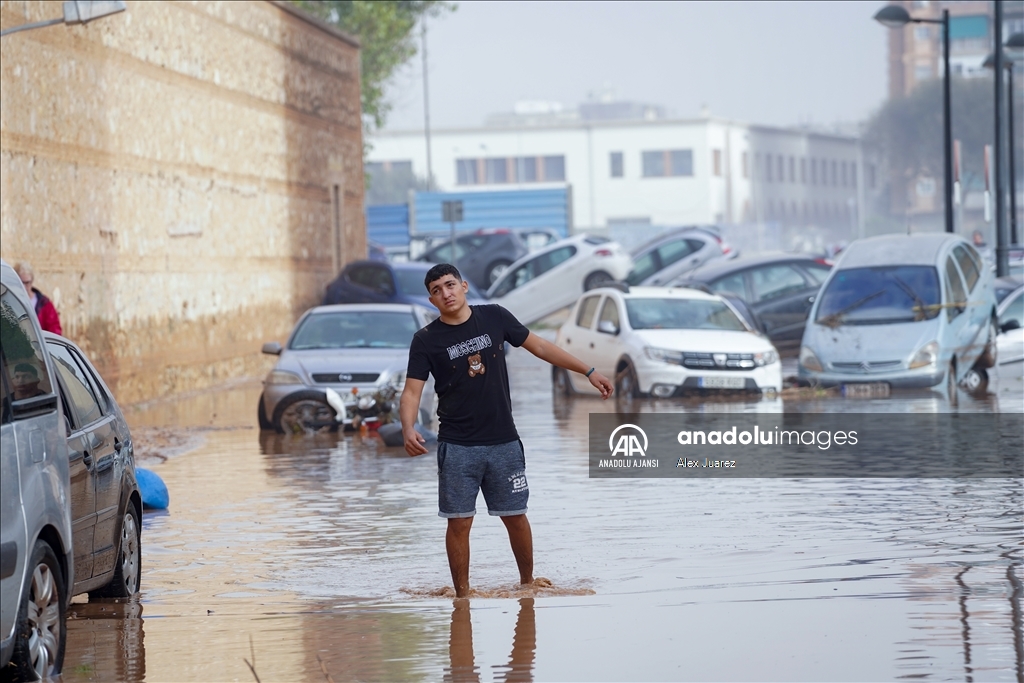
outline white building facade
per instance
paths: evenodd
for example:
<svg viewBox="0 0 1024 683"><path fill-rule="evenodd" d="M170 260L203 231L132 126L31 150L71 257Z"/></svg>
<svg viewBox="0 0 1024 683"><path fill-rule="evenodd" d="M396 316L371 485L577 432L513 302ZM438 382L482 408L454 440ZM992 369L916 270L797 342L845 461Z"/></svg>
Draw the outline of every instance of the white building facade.
<svg viewBox="0 0 1024 683"><path fill-rule="evenodd" d="M863 231L865 196L875 188L877 173L872 163L865 163L860 142L856 137L750 125L710 117L690 120L568 122L518 127L488 127L432 130L431 134L432 182L441 191L537 187L549 183L566 183L571 187L574 230L600 230L620 225L775 224L790 226L813 226L850 232L851 239ZM410 164L415 175L427 179L427 145L422 131L385 131L374 134L368 162L386 167Z"/></svg>

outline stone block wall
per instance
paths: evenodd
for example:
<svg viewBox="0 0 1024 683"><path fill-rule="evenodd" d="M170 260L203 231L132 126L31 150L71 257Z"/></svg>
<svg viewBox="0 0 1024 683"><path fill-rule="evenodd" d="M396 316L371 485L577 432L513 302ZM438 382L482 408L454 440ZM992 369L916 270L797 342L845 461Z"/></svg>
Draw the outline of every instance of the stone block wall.
<svg viewBox="0 0 1024 683"><path fill-rule="evenodd" d="M283 340L299 313L320 301L324 287L344 262L366 256L358 43L279 2L128 2L128 11L81 26L59 25L5 36L0 45L0 255L10 263L26 259L36 268L36 285L56 302L66 335L84 347L121 403L134 403L265 372L271 360L258 352L264 340ZM5 27L61 16L61 2L0 2L0 24Z"/></svg>

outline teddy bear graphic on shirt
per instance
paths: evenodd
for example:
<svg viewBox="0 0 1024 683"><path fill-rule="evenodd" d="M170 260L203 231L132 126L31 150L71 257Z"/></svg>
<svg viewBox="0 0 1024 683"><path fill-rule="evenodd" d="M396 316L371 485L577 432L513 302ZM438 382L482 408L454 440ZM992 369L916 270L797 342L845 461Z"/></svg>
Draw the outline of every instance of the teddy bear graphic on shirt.
<svg viewBox="0 0 1024 683"><path fill-rule="evenodd" d="M478 375L483 375L486 369L482 362L481 354L477 353L469 356L467 360L469 365L468 373L470 377L474 377Z"/></svg>

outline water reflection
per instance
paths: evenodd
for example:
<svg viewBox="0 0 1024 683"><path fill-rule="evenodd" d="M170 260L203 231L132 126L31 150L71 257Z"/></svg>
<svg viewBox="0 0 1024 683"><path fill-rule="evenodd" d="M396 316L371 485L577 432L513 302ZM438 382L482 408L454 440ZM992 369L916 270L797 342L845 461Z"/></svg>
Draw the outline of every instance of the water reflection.
<svg viewBox="0 0 1024 683"><path fill-rule="evenodd" d="M63 681L87 680L118 681L132 682L144 680L146 675L145 638L142 615L143 607L136 598L128 601L103 600L89 603L73 603L68 610L66 651L71 655L65 663Z"/></svg>
<svg viewBox="0 0 1024 683"><path fill-rule="evenodd" d="M534 664L536 651L536 618L533 598L521 598L508 664L494 667L497 680L512 683L525 683L533 681ZM444 671L444 681L454 683L480 683L480 671L475 662L470 606L469 599L455 599L451 616L449 648L450 666Z"/></svg>

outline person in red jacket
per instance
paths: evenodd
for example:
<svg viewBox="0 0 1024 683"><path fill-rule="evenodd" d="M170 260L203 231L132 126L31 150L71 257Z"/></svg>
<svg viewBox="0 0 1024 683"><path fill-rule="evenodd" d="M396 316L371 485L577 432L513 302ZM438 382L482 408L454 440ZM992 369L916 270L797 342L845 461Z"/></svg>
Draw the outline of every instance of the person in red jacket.
<svg viewBox="0 0 1024 683"><path fill-rule="evenodd" d="M51 300L34 287L34 271L28 262L20 262L13 266L25 287L43 330L62 335L62 329L57 311Z"/></svg>

